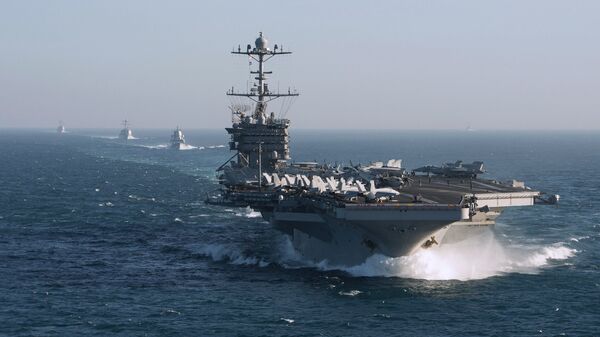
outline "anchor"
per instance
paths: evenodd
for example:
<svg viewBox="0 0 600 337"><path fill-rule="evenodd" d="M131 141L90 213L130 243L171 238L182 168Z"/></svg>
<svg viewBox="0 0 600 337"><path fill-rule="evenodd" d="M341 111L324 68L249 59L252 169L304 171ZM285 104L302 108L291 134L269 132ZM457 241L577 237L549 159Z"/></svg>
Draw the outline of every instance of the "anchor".
<svg viewBox="0 0 600 337"><path fill-rule="evenodd" d="M436 241L435 236L431 236L430 239L429 239L422 244L422 248L426 248L425 249L429 248L435 244L435 245L439 245L440 244Z"/></svg>

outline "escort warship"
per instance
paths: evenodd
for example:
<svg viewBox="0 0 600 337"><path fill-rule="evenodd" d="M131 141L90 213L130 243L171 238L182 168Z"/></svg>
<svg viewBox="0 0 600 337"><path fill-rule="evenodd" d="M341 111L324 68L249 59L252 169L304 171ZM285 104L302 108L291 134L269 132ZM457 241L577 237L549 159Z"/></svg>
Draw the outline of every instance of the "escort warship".
<svg viewBox="0 0 600 337"><path fill-rule="evenodd" d="M185 136L179 126L177 126L177 127L173 132L172 136L171 137L171 149L176 150L181 150L186 148Z"/></svg>
<svg viewBox="0 0 600 337"><path fill-rule="evenodd" d="M59 125L57 128L57 132L58 134L62 134L66 132L66 129L62 121L61 122L60 120Z"/></svg>
<svg viewBox="0 0 600 337"><path fill-rule="evenodd" d="M558 202L558 195L547 195L529 188L519 181L502 182L479 178L486 171L482 162L464 163L459 161L438 166L425 166L409 171L402 167L401 160L395 159L363 165L342 167L311 162L292 163L290 159L288 128L291 122L268 111L268 102L278 98L289 99L299 95L297 91L275 92L268 87L266 75L273 73L264 69L264 63L274 57L292 53L275 44L271 50L262 32L251 47L233 49L232 54L246 56L257 63L258 69L250 72L255 76L256 83L245 92L231 88L226 94L234 98L247 98L254 102L253 110L246 104L231 104L232 126L225 129L231 137L229 147L235 154L216 170L221 188L206 197L209 204L251 208L258 211L277 229L288 235L296 250L309 259L347 265L360 263L373 254L380 254L392 257L411 255L421 250L462 240L488 229L505 208L538 204L554 204Z"/></svg>
<svg viewBox="0 0 600 337"><path fill-rule="evenodd" d="M135 139L132 133L132 131L130 127L129 126L129 122L128 120L124 120L122 123L123 127L120 132L118 136L119 139L127 141L128 140Z"/></svg>

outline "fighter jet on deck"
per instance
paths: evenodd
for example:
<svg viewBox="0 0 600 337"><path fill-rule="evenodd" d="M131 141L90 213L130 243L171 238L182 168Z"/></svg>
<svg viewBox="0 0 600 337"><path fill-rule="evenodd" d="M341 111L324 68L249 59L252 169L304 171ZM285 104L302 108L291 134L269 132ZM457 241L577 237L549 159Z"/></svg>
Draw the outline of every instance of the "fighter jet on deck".
<svg viewBox="0 0 600 337"><path fill-rule="evenodd" d="M443 176L450 177L467 177L476 178L478 174L482 174L485 173L483 162L479 161L475 161L470 164L463 163L460 159L454 163L444 163L441 167L437 166L429 165L418 168L413 170L413 172L417 172Z"/></svg>

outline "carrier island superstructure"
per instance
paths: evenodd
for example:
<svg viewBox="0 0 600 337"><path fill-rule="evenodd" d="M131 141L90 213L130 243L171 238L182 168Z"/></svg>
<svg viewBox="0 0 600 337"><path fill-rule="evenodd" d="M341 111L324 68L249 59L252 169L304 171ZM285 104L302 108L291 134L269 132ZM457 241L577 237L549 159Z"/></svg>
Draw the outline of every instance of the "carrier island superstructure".
<svg viewBox="0 0 600 337"><path fill-rule="evenodd" d="M408 171L402 167L400 159L363 165L342 167L309 162L291 163L288 130L291 121L278 117L267 108L272 99L296 97L299 93L290 89L274 92L268 87L264 63L273 57L291 53L276 44L271 50L262 32L253 45L235 48L231 54L244 55L257 63L258 69L252 73L256 82L244 92L232 88L226 93L231 96L247 98L254 102L254 106L232 104L232 126L226 129L231 138L230 149L236 153L217 170L222 188L207 197L207 203L220 205L250 207L256 210L277 229L288 235L297 251L310 259L325 260L335 264L357 264L374 254L396 257L413 254L423 249L435 249L436 246L462 240L488 228L506 207L558 203L558 195L547 195L529 188L519 181L502 182L478 177L485 172L483 162L463 163L459 161L438 166L427 166Z"/></svg>

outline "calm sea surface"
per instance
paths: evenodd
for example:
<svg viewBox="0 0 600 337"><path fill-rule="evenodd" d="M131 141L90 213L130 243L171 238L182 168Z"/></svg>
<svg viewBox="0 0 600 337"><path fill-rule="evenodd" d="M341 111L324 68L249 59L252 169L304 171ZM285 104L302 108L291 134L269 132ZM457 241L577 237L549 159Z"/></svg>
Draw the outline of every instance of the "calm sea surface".
<svg viewBox="0 0 600 337"><path fill-rule="evenodd" d="M316 160L348 164L397 158L408 168L457 160L484 160L491 178L524 180L528 186L561 195L560 207L544 206L507 210L490 233L452 246L436 248L415 256L394 259L376 255L360 266L335 266L303 260L291 247L289 241L250 209L222 208L203 204L206 193L218 187L213 170L230 157L224 130L196 130L185 132L189 143L197 148L174 153L166 148L171 130L133 130L138 139L123 143L114 138L119 130L74 130L61 136L45 130L0 130L0 336L589 336L600 336L600 132L522 132L292 131L292 157L297 161Z"/></svg>

